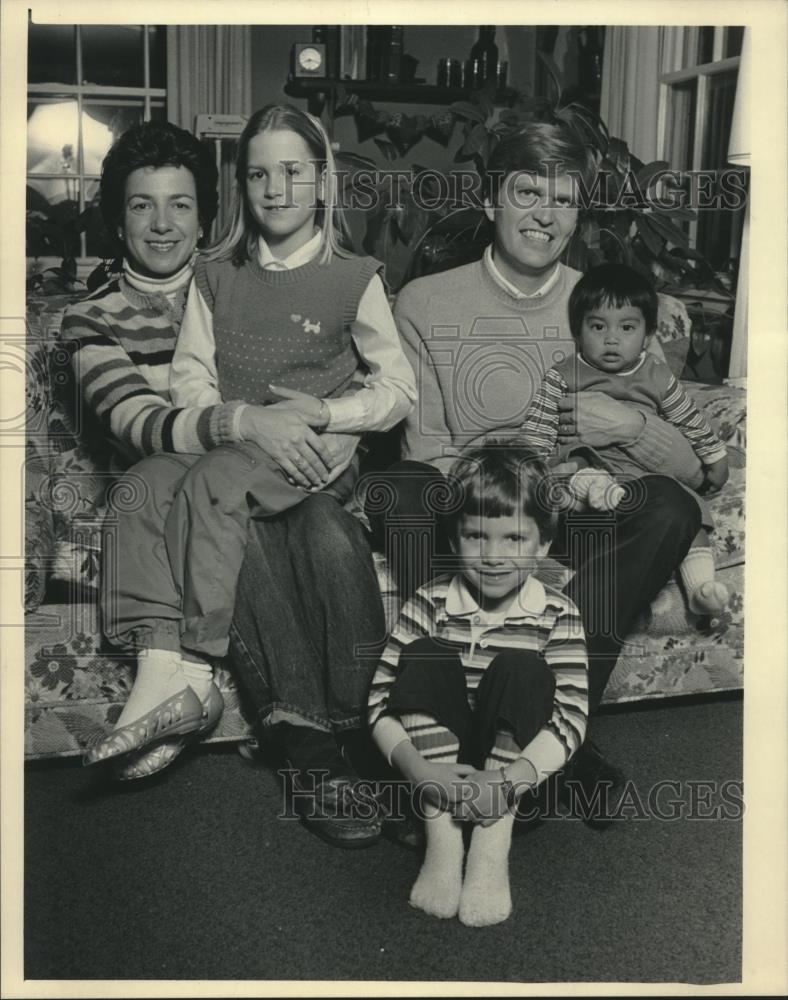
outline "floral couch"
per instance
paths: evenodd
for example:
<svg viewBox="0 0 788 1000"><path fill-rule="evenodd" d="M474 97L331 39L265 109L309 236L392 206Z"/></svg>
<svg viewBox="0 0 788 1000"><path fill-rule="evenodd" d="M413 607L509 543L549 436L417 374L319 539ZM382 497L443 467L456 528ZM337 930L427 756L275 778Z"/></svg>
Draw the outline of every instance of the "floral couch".
<svg viewBox="0 0 788 1000"><path fill-rule="evenodd" d="M58 338L66 297L48 297L29 300L26 373L25 586L25 754L28 759L78 755L113 724L126 700L133 676L134 661L108 650L102 643L96 602L101 526L123 502L101 432L76 403L68 353ZM731 477L724 490L711 501L717 527L713 540L718 575L731 592L728 606L715 622L687 613L684 599L675 581L668 584L639 622L607 686L605 704L736 689L742 687L746 392L742 388L686 382L685 386L729 446ZM223 717L207 741L245 741L255 738L250 715L228 669L221 668L217 679L226 701ZM669 364L680 376L689 343L689 320L683 307L673 299L661 301L659 335ZM383 555L374 554L388 621L395 619L399 604Z"/></svg>

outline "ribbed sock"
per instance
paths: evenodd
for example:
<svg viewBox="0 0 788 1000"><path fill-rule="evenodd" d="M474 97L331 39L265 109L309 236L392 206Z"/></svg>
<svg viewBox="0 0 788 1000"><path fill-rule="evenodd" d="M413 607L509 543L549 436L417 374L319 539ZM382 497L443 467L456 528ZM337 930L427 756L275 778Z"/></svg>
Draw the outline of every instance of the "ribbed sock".
<svg viewBox="0 0 788 1000"><path fill-rule="evenodd" d="M152 710L162 702L184 690L188 686L192 687L200 700L206 700L213 676L211 666L193 663L184 664L179 653L171 650L145 649L138 656L137 673L128 699L116 723L115 729L135 721Z"/></svg>
<svg viewBox="0 0 788 1000"><path fill-rule="evenodd" d="M453 819L451 814L426 803L423 808L426 838L426 851L421 869L410 895L410 904L431 915L441 918L451 918L457 914L462 886L462 869L464 850L461 824Z"/></svg>
<svg viewBox="0 0 788 1000"><path fill-rule="evenodd" d="M679 571L681 580L685 590L690 611L696 614L716 614L723 610L728 600L729 594L726 587L715 580L715 566L711 548L703 548L692 548L682 562Z"/></svg>
<svg viewBox="0 0 788 1000"><path fill-rule="evenodd" d="M515 815L508 813L490 826L474 825L466 866L465 876L460 897L458 915L461 922L469 926L487 926L507 920L511 912L511 896L509 880L508 860Z"/></svg>

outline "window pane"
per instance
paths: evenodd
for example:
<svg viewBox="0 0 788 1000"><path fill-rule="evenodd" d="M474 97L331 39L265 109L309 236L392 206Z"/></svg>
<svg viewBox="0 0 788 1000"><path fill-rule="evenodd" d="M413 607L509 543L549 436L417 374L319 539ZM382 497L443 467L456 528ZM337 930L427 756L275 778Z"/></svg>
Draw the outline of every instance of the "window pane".
<svg viewBox="0 0 788 1000"><path fill-rule="evenodd" d="M78 105L76 99L66 99L59 101L29 103L28 108L27 173L77 173L79 168L78 153L79 132L78 125ZM110 128L96 117L93 110L85 106L82 113L83 172L99 174L102 161L113 140L113 134Z"/></svg>
<svg viewBox="0 0 788 1000"><path fill-rule="evenodd" d="M79 211L79 183L76 177L65 177L61 179L47 179L28 177L27 191L26 246L26 255L30 257L53 256L77 256L80 251L80 241L74 223Z"/></svg>
<svg viewBox="0 0 788 1000"><path fill-rule="evenodd" d="M28 36L28 83L46 83L77 84L75 28L71 26L62 26L36 25L30 22Z"/></svg>
<svg viewBox="0 0 788 1000"><path fill-rule="evenodd" d="M696 80L676 85L671 88L666 152L668 161L672 169L682 171L692 169L692 159L695 125L696 103Z"/></svg>
<svg viewBox="0 0 788 1000"><path fill-rule="evenodd" d="M712 75L709 79L701 168L705 170L721 170L727 167L727 156L736 86L737 70L726 73ZM716 268L722 267L731 255L732 241L740 228L742 212L736 212L723 208L704 208L699 205L697 248L708 257ZM722 190L715 187L713 194L722 196Z"/></svg>
<svg viewBox="0 0 788 1000"><path fill-rule="evenodd" d="M155 103L151 102L150 111L150 120L155 121L166 121L166 110L164 104Z"/></svg>
<svg viewBox="0 0 788 1000"><path fill-rule="evenodd" d="M75 99L63 97L59 100L29 102L27 122L27 173L75 173L77 169L78 131L78 105Z"/></svg>
<svg viewBox="0 0 788 1000"><path fill-rule="evenodd" d="M90 119L92 134L95 138L94 145L88 149L86 140L84 173L89 174L100 174L101 162L111 143L118 139L128 128L143 121L144 106L142 101L134 101L106 103L99 103L87 100L84 104L85 115Z"/></svg>
<svg viewBox="0 0 788 1000"><path fill-rule="evenodd" d="M148 26L149 50L149 59L150 87L166 89L166 28L162 26Z"/></svg>
<svg viewBox="0 0 788 1000"><path fill-rule="evenodd" d="M143 27L138 25L97 26L87 25L81 27L83 75L83 83L131 87L144 85L143 40Z"/></svg>
<svg viewBox="0 0 788 1000"><path fill-rule="evenodd" d="M86 181L85 192L85 202L87 210L87 215L85 232L86 238L86 255L90 257L111 258L117 252L114 244L109 239L106 232L99 208L99 188L98 181Z"/></svg>
<svg viewBox="0 0 788 1000"><path fill-rule="evenodd" d="M697 63L702 64L714 61L713 60L714 32L714 27L700 27L699 32L697 59Z"/></svg>
<svg viewBox="0 0 788 1000"><path fill-rule="evenodd" d="M704 138L701 165L701 169L717 169L727 164L727 154L736 88L737 71L733 70L729 72L709 75L704 129Z"/></svg>
<svg viewBox="0 0 788 1000"><path fill-rule="evenodd" d="M724 57L728 58L741 55L744 30L744 26L732 26L726 29L726 35L724 49Z"/></svg>

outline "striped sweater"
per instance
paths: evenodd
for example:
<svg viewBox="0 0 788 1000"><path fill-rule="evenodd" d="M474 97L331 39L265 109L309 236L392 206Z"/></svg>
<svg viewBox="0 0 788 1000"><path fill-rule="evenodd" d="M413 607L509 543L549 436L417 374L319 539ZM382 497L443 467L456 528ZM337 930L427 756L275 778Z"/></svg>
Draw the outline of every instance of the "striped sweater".
<svg viewBox="0 0 788 1000"><path fill-rule="evenodd" d="M370 729L380 722L374 737L387 757L398 741L408 736L400 724L387 716L387 703L390 689L397 677L400 654L407 645L421 637L432 636L456 648L464 667L469 701L473 708L475 694L484 671L498 653L510 650L534 651L540 653L554 674L556 682L553 714L545 726L521 755L530 761L542 779L562 767L584 740L588 713L588 674L585 635L578 610L567 596L543 584L534 575L529 578L504 615L489 619L477 608L468 612L469 596L462 577L445 575L436 578L418 590L402 608L399 619L389 638L373 678L368 701L368 721Z"/></svg>
<svg viewBox="0 0 788 1000"><path fill-rule="evenodd" d="M651 354L644 352L638 362L628 371L614 373L601 371L584 360L581 355L573 353L547 371L537 392L526 413L521 430L521 439L547 458L559 453L559 402L565 395L587 390L603 392L617 400L630 403L642 412L655 414L671 424L684 435L703 464L708 465L726 456L726 448L714 432L705 416L701 413L676 379L667 365ZM628 451L616 445L593 448L599 466L613 473L640 476L652 468L634 461Z"/></svg>
<svg viewBox="0 0 788 1000"><path fill-rule="evenodd" d="M218 445L235 440L233 429L233 415L241 401L229 402L207 407L177 408L171 405L169 389L170 368L182 318L189 281L185 282L172 303L163 293L146 294L132 287L123 275L111 281L67 310L62 324L61 337L72 354L72 366L81 399L98 417L125 464L158 452L203 453Z"/></svg>

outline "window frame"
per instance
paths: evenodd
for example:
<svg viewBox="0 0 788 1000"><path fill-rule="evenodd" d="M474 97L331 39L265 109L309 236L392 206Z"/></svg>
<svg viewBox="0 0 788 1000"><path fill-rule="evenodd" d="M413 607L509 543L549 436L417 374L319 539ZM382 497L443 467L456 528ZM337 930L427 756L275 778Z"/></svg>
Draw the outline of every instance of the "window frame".
<svg viewBox="0 0 788 1000"><path fill-rule="evenodd" d="M143 110L143 121L149 121L152 107L167 109L167 88L150 86L150 28L165 27L157 24L141 24L143 45L143 84L139 87L120 86L109 84L77 83L71 84L27 82L27 102L43 99L76 98L77 106L77 168L74 173L62 172L44 172L32 174L25 170L26 185L30 176L42 180L74 180L78 182L77 214L81 214L86 208L85 190L86 182L100 180L100 174L85 172L83 142L83 111L93 103L116 103L118 99L132 99L136 106L142 100ZM99 257L86 254L86 235L83 231L80 235L79 253L76 257L79 277L83 279L100 261ZM75 24L75 57L77 82L83 79L82 24ZM61 260L57 257L43 256L35 258L27 256L28 268L35 259L42 268L57 266Z"/></svg>
<svg viewBox="0 0 788 1000"><path fill-rule="evenodd" d="M712 76L734 70L738 72L741 60L740 56L723 57L729 30L737 25L713 26L712 61L704 63L691 62L685 65L685 52L698 53L701 26L669 27L663 54L660 78L658 110L657 155L658 160L667 160L668 145L671 120L673 88L681 84L695 83L694 133L691 138L692 144L692 157L689 169L693 171L702 170L701 166L709 96L709 81ZM688 235L691 247L697 250L698 219L689 222Z"/></svg>

